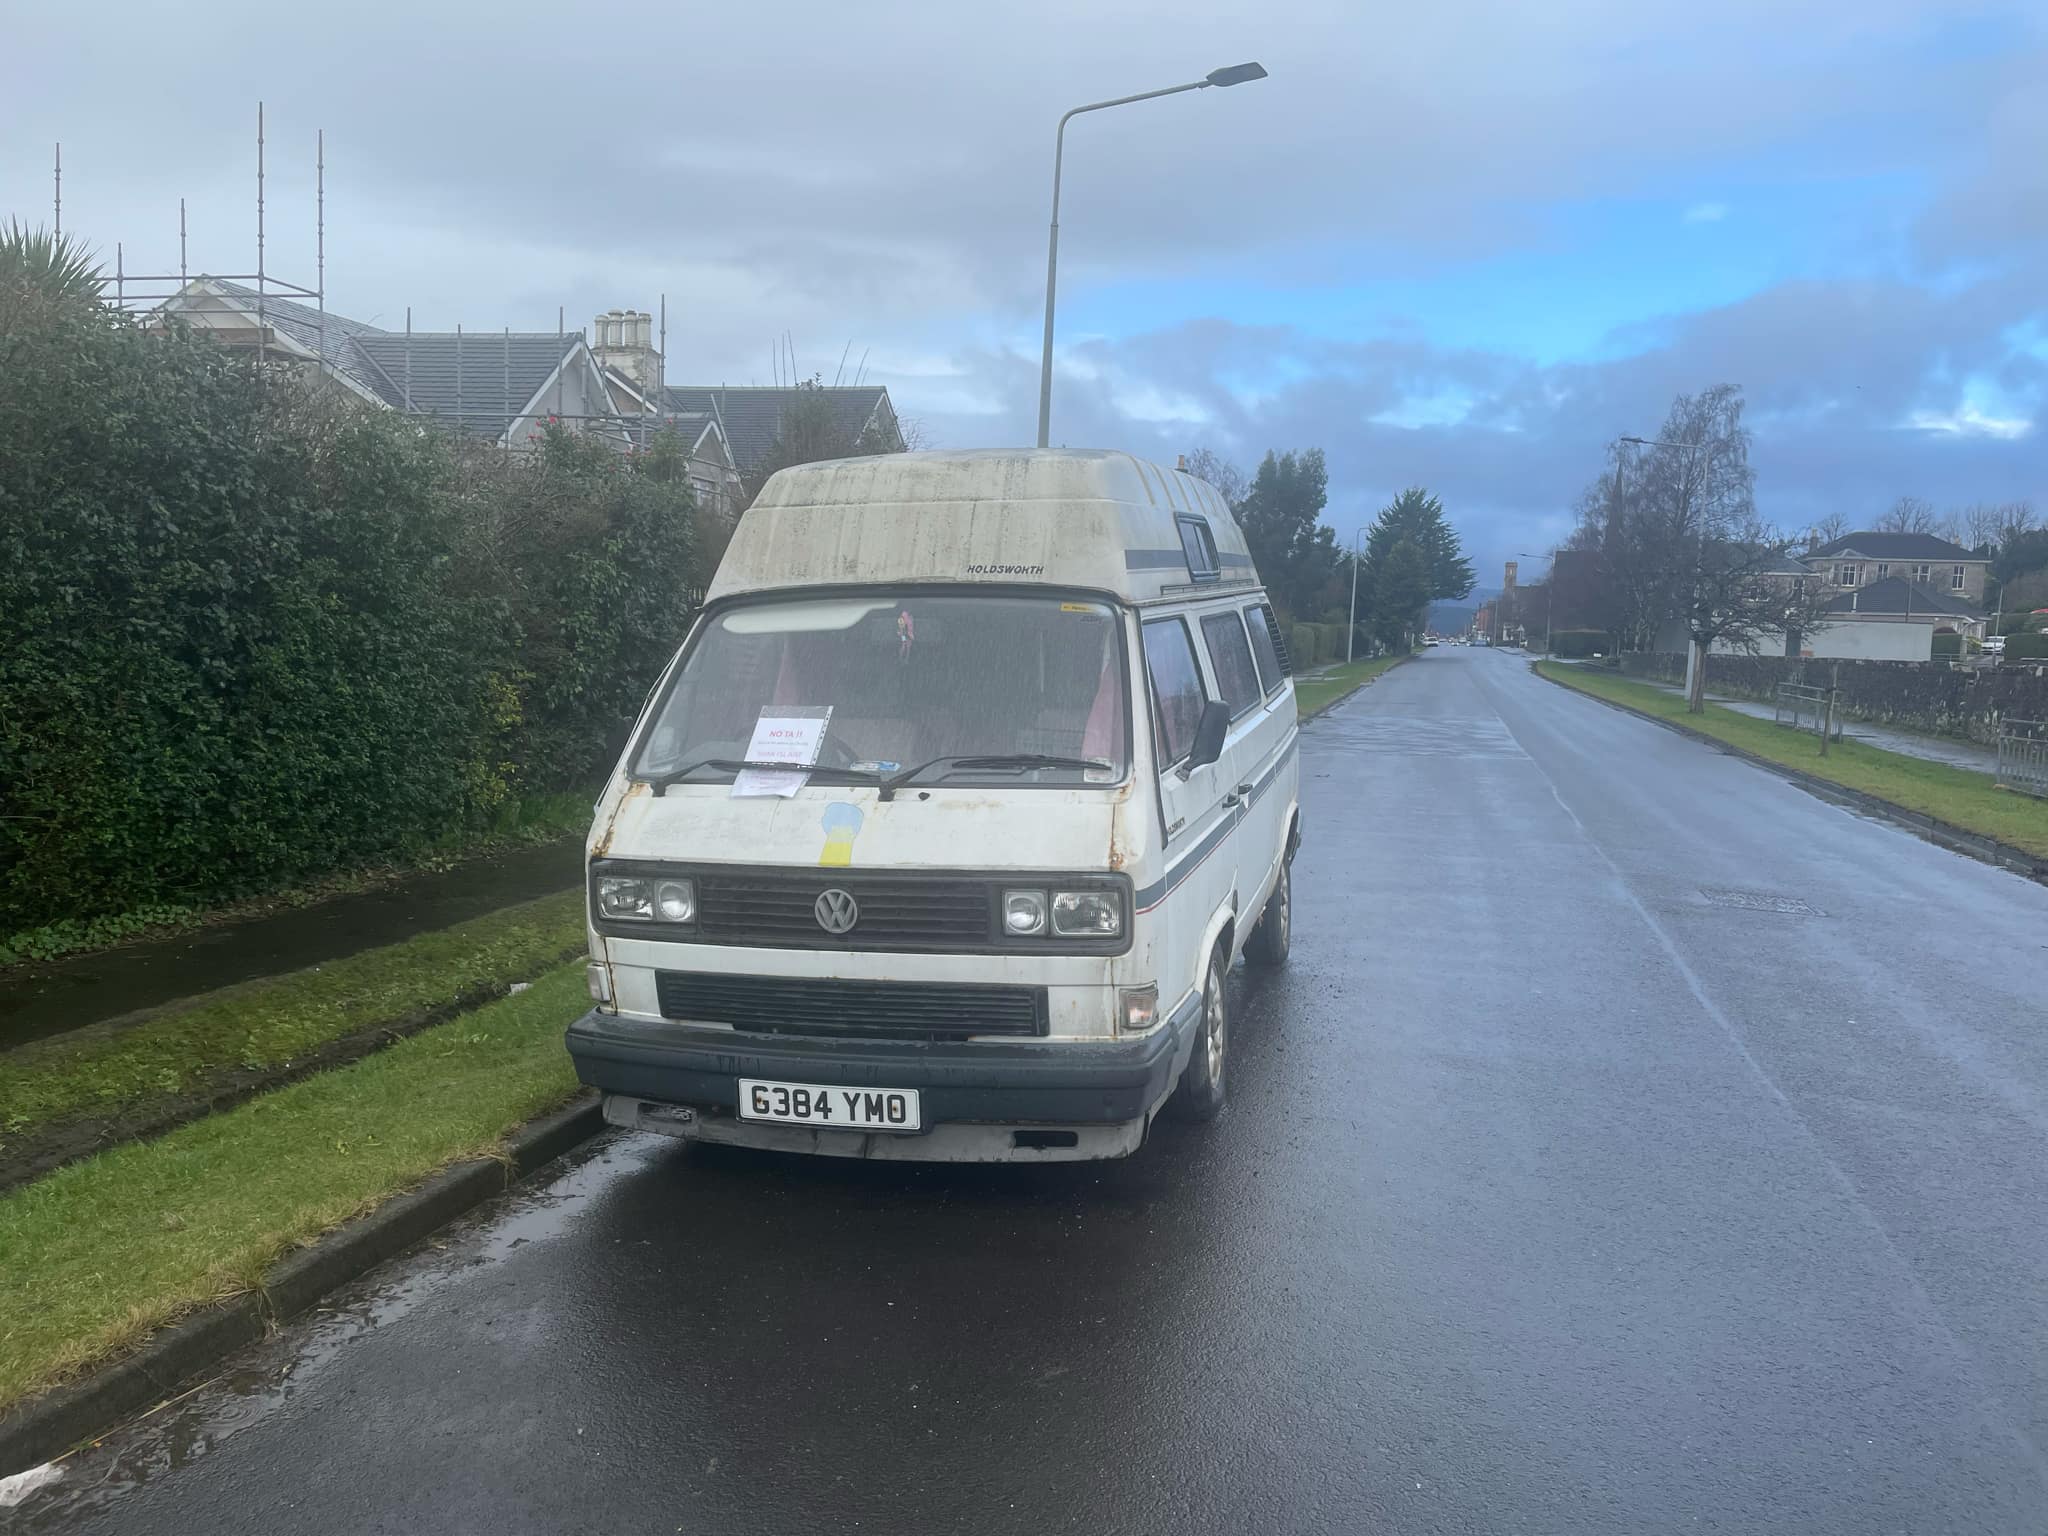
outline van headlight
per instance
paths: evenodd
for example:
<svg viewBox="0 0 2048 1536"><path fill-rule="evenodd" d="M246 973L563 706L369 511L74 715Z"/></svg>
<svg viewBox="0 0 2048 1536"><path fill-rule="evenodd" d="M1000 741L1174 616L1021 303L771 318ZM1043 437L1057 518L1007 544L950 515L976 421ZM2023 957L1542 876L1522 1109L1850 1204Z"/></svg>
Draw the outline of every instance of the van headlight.
<svg viewBox="0 0 2048 1536"><path fill-rule="evenodd" d="M657 922L682 925L693 922L695 914L694 882L688 878L639 875L599 874L596 879L596 904L598 916L611 921Z"/></svg>
<svg viewBox="0 0 2048 1536"><path fill-rule="evenodd" d="M1047 924L1047 899L1045 890L1004 890L1002 897L1002 920L1005 933L1012 936L1031 936L1045 933Z"/></svg>
<svg viewBox="0 0 2048 1536"><path fill-rule="evenodd" d="M1112 889L1054 892L1051 905L1051 927L1055 935L1067 937L1116 938L1123 933L1124 917L1121 893Z"/></svg>

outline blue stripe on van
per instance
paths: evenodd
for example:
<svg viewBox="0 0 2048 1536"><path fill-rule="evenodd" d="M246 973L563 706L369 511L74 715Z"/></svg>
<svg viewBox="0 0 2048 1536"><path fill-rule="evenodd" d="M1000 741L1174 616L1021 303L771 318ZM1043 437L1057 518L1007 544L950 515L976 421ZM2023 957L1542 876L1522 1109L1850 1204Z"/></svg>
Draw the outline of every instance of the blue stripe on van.
<svg viewBox="0 0 2048 1536"><path fill-rule="evenodd" d="M1181 548L1167 549L1125 549L1125 568L1129 571L1186 568L1187 558Z"/></svg>

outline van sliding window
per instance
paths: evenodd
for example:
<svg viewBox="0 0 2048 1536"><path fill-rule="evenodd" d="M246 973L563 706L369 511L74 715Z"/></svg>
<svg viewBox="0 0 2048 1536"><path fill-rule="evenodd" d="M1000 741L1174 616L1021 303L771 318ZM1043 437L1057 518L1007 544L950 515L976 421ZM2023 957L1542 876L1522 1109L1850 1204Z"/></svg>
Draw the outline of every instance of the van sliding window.
<svg viewBox="0 0 2048 1536"><path fill-rule="evenodd" d="M1216 581L1220 576L1220 564L1212 533L1206 521L1198 517L1182 514L1175 519L1191 580L1198 582Z"/></svg>

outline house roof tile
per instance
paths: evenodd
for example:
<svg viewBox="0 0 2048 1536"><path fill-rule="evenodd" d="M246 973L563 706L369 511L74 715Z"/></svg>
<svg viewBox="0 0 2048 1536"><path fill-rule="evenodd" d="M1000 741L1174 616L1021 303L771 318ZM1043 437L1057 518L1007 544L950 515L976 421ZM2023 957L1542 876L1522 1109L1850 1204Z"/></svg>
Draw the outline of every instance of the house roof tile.
<svg viewBox="0 0 2048 1536"><path fill-rule="evenodd" d="M1870 531L1860 531L1848 534L1807 553L1807 559L1841 556L1857 556L1874 559L1971 561L1984 558L1950 541L1931 534Z"/></svg>
<svg viewBox="0 0 2048 1536"><path fill-rule="evenodd" d="M784 410L800 394L798 388L681 386L665 387L668 408L680 412L708 412L722 423L736 466L744 473L754 472L767 458L780 431ZM818 389L831 403L835 425L850 439L857 438L887 398L885 386L837 386Z"/></svg>
<svg viewBox="0 0 2048 1536"><path fill-rule="evenodd" d="M1962 617L1979 617L1980 610L1948 593L1943 593L1923 584L1894 577L1845 591L1829 601L1826 612L1836 614L1854 613L1882 615L1938 614Z"/></svg>

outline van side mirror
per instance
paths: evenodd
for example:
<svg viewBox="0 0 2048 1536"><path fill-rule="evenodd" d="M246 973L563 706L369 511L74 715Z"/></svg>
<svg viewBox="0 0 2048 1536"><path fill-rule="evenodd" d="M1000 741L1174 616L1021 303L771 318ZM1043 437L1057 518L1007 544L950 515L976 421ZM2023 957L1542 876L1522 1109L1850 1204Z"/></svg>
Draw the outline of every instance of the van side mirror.
<svg viewBox="0 0 2048 1536"><path fill-rule="evenodd" d="M1228 706L1220 701L1211 700L1206 703L1199 721L1187 766L1190 770L1216 762L1220 757L1230 724L1230 711Z"/></svg>

